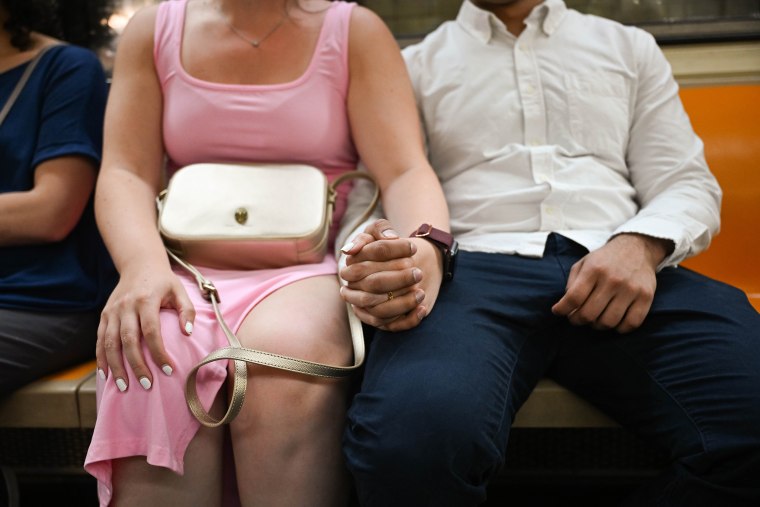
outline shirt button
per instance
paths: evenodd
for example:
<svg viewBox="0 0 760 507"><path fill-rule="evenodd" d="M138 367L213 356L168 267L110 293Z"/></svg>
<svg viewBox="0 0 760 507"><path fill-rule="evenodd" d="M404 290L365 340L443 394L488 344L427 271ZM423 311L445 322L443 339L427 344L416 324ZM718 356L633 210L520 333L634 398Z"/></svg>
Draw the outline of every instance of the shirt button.
<svg viewBox="0 0 760 507"><path fill-rule="evenodd" d="M542 174L537 177L538 182L541 183L545 183L549 181L549 180L548 176Z"/></svg>
<svg viewBox="0 0 760 507"><path fill-rule="evenodd" d="M531 140L529 143L530 146L534 147L541 146L542 143L538 140Z"/></svg>
<svg viewBox="0 0 760 507"><path fill-rule="evenodd" d="M546 206L544 209L545 213L550 216L552 216L556 214L556 208L550 206Z"/></svg>
<svg viewBox="0 0 760 507"><path fill-rule="evenodd" d="M529 84L528 84L524 87L524 91L528 94L531 95L535 92L535 88L533 85Z"/></svg>

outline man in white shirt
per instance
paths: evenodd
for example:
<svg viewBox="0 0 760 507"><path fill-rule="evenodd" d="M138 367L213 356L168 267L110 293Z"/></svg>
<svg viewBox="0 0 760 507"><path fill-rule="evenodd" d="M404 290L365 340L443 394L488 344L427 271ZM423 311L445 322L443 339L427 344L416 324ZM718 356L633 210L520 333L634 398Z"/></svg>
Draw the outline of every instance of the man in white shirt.
<svg viewBox="0 0 760 507"><path fill-rule="evenodd" d="M341 292L364 321L380 328L370 348L362 388L352 403L344 448L363 506L467 506L483 502L488 481L502 465L512 418L540 378L549 376L591 401L624 425L668 448L674 468L640 494L631 505L736 506L760 504L760 319L742 292L675 265L706 248L719 227L720 189L705 163L702 143L692 130L669 66L652 37L642 30L567 9L561 0L466 0L456 20L442 25L421 43L404 50L426 135L430 160L439 175L450 207L452 233L459 243L456 277L439 285L453 271L453 247L442 223L433 242L443 252L435 258L423 239L401 240L386 220L375 223L344 245L348 266L340 272L348 284Z"/></svg>

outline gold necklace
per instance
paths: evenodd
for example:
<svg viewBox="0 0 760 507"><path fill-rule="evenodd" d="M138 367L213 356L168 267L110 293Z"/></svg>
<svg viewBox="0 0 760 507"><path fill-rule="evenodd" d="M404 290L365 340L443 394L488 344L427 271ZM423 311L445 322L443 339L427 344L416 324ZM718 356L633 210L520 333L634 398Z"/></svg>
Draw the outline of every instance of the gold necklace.
<svg viewBox="0 0 760 507"><path fill-rule="evenodd" d="M251 39L231 23L226 15L219 9L219 11L226 23L234 34L255 48L259 48L262 43L273 34L276 30L282 26L286 19L285 15L264 36L259 39Z"/></svg>

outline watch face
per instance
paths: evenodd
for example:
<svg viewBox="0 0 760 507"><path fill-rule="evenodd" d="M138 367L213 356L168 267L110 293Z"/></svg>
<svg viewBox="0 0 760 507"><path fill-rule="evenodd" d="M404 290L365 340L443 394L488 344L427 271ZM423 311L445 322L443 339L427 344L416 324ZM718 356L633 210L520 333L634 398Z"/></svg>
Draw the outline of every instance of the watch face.
<svg viewBox="0 0 760 507"><path fill-rule="evenodd" d="M458 242L452 238L450 247L446 249L444 253L443 280L448 281L452 280L454 276L455 266L459 247L458 246Z"/></svg>

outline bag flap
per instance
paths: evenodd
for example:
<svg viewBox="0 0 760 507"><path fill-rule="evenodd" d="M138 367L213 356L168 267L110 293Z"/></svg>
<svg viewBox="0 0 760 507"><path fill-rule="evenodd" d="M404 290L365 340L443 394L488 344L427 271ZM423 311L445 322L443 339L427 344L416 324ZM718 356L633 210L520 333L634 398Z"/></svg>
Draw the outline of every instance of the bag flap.
<svg viewBox="0 0 760 507"><path fill-rule="evenodd" d="M251 238L270 239L295 238L306 236L322 228L327 218L327 179L319 169L305 165L211 164L211 163L187 165L171 177L161 208L159 227L162 234L174 239L234 239Z"/></svg>

